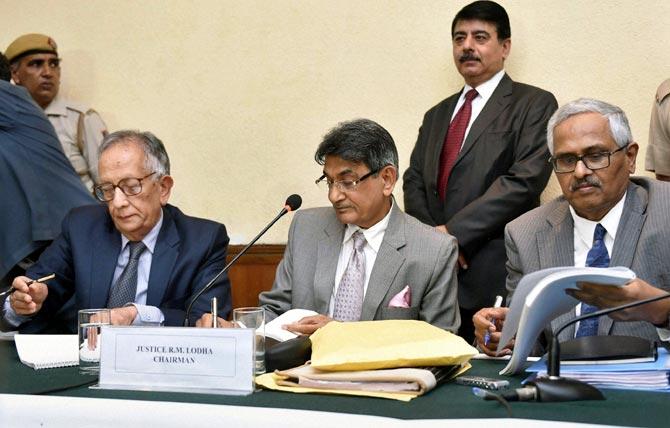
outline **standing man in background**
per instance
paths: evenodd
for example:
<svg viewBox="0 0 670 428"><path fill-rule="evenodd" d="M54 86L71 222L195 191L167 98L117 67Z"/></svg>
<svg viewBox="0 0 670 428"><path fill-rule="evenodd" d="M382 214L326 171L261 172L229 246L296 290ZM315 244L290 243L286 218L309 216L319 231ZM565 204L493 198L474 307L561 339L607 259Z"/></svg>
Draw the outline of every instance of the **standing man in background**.
<svg viewBox="0 0 670 428"><path fill-rule="evenodd" d="M666 79L659 87L657 91L651 114L649 136L649 144L647 148L645 163L645 168L649 171L654 171L657 179L665 181L670 181L670 79Z"/></svg>
<svg viewBox="0 0 670 428"><path fill-rule="evenodd" d="M539 199L550 175L545 133L547 121L558 105L552 94L541 89L512 81L504 70L504 62L511 50L511 33L508 15L503 7L492 1L477 1L462 8L452 21L452 42L454 63L466 82L462 90L441 102L426 113L404 179L404 199L406 212L422 221L456 237L459 245L458 297L462 324L458 333L468 341L474 338L472 317L479 308L492 305L496 294L505 295L505 251L503 233L505 224L525 212L539 205Z"/></svg>
<svg viewBox="0 0 670 428"><path fill-rule="evenodd" d="M107 132L106 126L97 112L78 103L71 102L59 95L61 68L55 41L46 35L38 34L27 34L19 37L8 46L5 54L10 64L13 82L28 90L35 101L44 111L54 128L66 156L90 192L98 179L98 149Z"/></svg>

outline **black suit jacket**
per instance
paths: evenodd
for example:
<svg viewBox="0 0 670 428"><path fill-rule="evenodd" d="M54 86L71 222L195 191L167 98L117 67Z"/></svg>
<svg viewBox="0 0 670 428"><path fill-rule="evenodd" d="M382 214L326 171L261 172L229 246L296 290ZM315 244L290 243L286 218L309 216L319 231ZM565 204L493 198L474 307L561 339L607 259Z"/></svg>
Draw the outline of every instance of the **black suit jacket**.
<svg viewBox="0 0 670 428"><path fill-rule="evenodd" d="M469 269L459 273L459 303L463 308L474 309L491 305L496 294L505 294L505 251L503 233L506 223L538 205L540 196L550 175L549 154L546 144L546 126L549 118L557 108L557 102L552 94L536 87L514 82L506 74L472 125L450 175L444 203L439 198L437 188L438 171L441 151L460 92L444 100L428 111L425 115L403 184L405 208L407 213L430 225L445 225L450 233L455 236L469 263Z"/></svg>
<svg viewBox="0 0 670 428"><path fill-rule="evenodd" d="M40 312L30 321L22 325L20 330L27 332L58 329L76 332L76 316L79 309L105 307L118 257L121 250L121 236L115 227L105 205L79 207L71 211L63 221L62 233L44 252L37 263L27 271L27 276L35 278L51 273L56 273L56 279L48 283L49 294ZM146 305L159 307L165 316L165 325L174 326L183 325L186 306L194 295L224 267L228 240L225 226L213 221L187 216L174 206L168 205L163 208L163 223L157 239L151 264ZM205 312L210 312L210 297L218 297L220 315L226 318L231 308L230 285L225 274L212 289L201 296L194 305L191 317L191 324Z"/></svg>

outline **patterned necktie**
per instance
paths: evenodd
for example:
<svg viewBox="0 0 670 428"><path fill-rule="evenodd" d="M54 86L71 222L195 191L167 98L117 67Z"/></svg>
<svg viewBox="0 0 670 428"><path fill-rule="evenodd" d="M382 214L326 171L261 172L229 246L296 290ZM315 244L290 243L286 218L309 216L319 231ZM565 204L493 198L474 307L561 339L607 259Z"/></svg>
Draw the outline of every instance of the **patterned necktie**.
<svg viewBox="0 0 670 428"><path fill-rule="evenodd" d="M333 318L340 321L357 321L360 319L364 294L364 286L366 274L365 257L363 250L366 243L363 233L357 231L352 235L353 241L353 251L336 293Z"/></svg>
<svg viewBox="0 0 670 428"><path fill-rule="evenodd" d="M107 308L116 308L124 306L127 303L135 301L137 284L137 278L139 259L146 246L140 241L128 243L130 254L128 262L126 266L110 291L110 295L107 304Z"/></svg>
<svg viewBox="0 0 670 428"><path fill-rule="evenodd" d="M451 171L458 155L460 151L471 116L472 110L472 101L478 94L475 89L471 89L466 93L464 103L451 122L444 142L440 159L440 166L438 176L438 190L441 201L444 201L449 177Z"/></svg>
<svg viewBox="0 0 670 428"><path fill-rule="evenodd" d="M594 233L593 244L587 255L586 267L609 267L610 259L604 240L606 230L601 224L597 224ZM592 336L597 335L599 321L598 317L581 321L575 337ZM584 315L595 312L598 308L582 302L581 314Z"/></svg>

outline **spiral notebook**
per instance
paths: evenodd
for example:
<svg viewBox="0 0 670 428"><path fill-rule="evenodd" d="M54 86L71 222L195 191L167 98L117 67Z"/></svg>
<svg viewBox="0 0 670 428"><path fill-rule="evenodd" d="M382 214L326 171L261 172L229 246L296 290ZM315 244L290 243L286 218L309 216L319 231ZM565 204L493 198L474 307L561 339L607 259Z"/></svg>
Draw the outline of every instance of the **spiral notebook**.
<svg viewBox="0 0 670 428"><path fill-rule="evenodd" d="M18 354L22 363L36 370L40 369L73 366L79 365L78 344L78 339L77 335L40 335L16 334L14 338Z"/></svg>

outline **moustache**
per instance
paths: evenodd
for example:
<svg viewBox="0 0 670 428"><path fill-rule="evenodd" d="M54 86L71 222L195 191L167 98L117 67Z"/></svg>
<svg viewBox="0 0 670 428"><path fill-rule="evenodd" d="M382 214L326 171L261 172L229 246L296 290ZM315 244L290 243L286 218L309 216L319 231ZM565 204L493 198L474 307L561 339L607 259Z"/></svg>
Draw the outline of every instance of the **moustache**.
<svg viewBox="0 0 670 428"><path fill-rule="evenodd" d="M583 187L590 186L599 188L601 187L601 183L596 177L592 176L588 176L573 182L570 186L570 190L573 191Z"/></svg>
<svg viewBox="0 0 670 428"><path fill-rule="evenodd" d="M465 53L459 57L459 62L464 63L462 62L471 61L476 61L481 62L480 58L471 53Z"/></svg>

